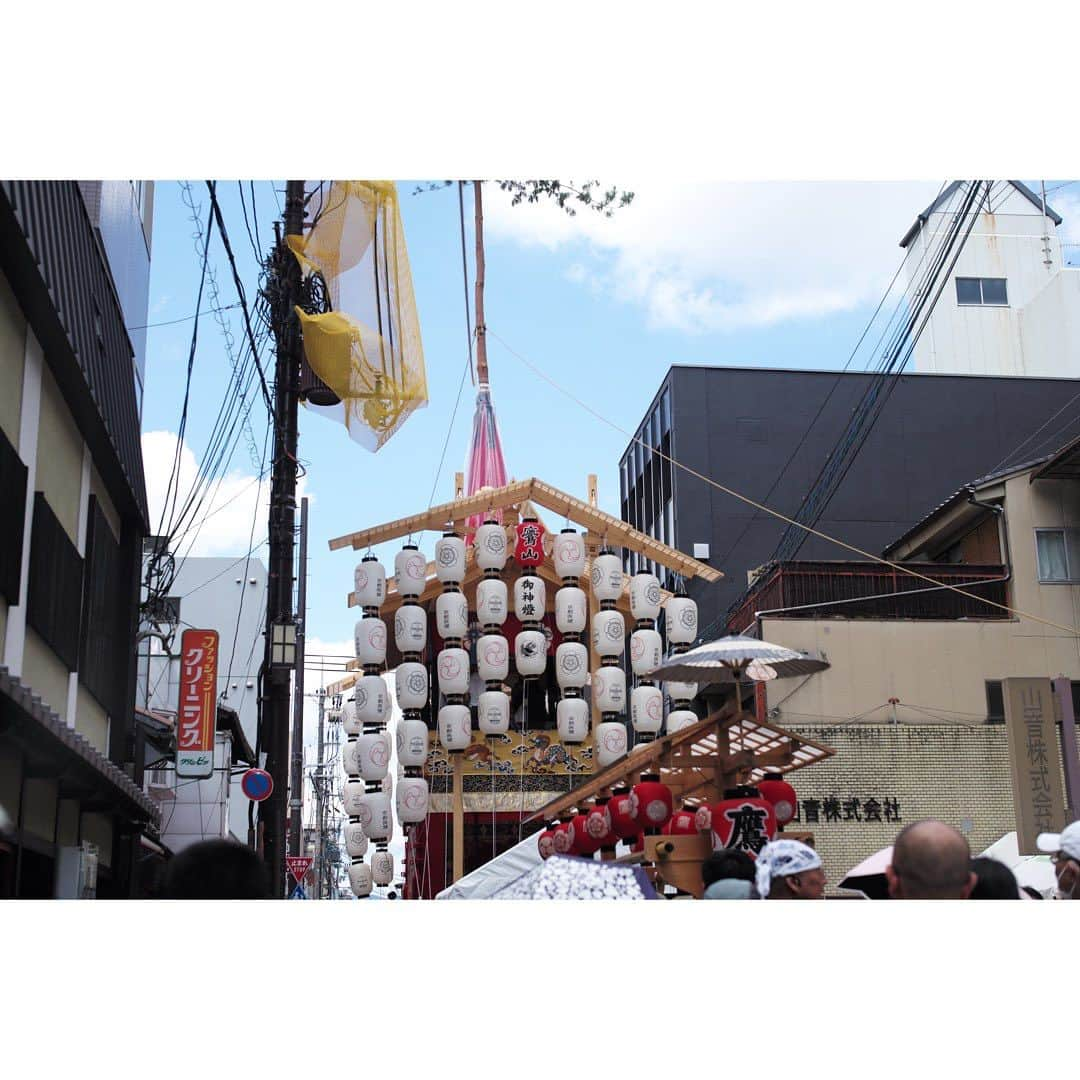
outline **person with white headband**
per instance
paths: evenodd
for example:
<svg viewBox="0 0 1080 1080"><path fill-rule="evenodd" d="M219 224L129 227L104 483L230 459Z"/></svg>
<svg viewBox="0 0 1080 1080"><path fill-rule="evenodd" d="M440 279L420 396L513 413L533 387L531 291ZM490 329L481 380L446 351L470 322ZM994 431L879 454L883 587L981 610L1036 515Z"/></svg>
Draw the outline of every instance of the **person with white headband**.
<svg viewBox="0 0 1080 1080"><path fill-rule="evenodd" d="M1050 854L1053 862L1057 879L1056 899L1080 899L1077 887L1080 882L1080 820L1070 824L1060 833L1044 833L1037 836L1036 844L1039 850Z"/></svg>
<svg viewBox="0 0 1080 1080"><path fill-rule="evenodd" d="M762 899L777 899L814 900L823 898L826 878L820 857L814 849L801 842L788 839L779 839L766 844L757 855L755 874L756 891Z"/></svg>

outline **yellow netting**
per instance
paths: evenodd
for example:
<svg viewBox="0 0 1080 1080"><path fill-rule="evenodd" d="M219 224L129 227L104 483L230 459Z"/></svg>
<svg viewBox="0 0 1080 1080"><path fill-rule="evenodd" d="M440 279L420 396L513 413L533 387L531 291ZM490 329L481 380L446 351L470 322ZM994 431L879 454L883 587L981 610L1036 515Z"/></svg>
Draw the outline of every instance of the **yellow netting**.
<svg viewBox="0 0 1080 1080"><path fill-rule="evenodd" d="M342 399L338 406L307 406L342 421L353 439L374 452L387 441L414 410L427 404L427 385L419 325L396 189L391 181L334 181L323 194L321 214L317 195L308 206L319 216L306 237L288 236L287 241L306 274L322 273L333 309L327 314L311 316L299 310L306 358L314 373Z"/></svg>

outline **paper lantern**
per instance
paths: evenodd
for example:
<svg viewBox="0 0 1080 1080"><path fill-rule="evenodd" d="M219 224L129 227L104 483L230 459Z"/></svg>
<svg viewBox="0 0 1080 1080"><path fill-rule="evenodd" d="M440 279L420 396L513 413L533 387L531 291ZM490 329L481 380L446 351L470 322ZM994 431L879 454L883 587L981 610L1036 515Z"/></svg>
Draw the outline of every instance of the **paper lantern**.
<svg viewBox="0 0 1080 1080"><path fill-rule="evenodd" d="M423 720L410 718L397 721L396 739L398 762L401 766L408 768L418 768L424 766L428 753L428 729Z"/></svg>
<svg viewBox="0 0 1080 1080"><path fill-rule="evenodd" d="M709 804L704 804L699 806L695 813L695 826L698 832L711 832L712 808Z"/></svg>
<svg viewBox="0 0 1080 1080"><path fill-rule="evenodd" d="M523 623L536 623L543 620L546 608L546 586L543 579L535 575L527 574L517 578L514 583L514 604L516 617Z"/></svg>
<svg viewBox="0 0 1080 1080"><path fill-rule="evenodd" d="M663 645L660 633L654 629L643 628L633 631L630 640L630 656L632 669L635 675L640 677L648 675L659 666L663 658Z"/></svg>
<svg viewBox="0 0 1080 1080"><path fill-rule="evenodd" d="M486 735L496 735L505 733L509 730L510 710L510 700L508 695L500 691L490 690L480 693L478 703L478 725L481 732Z"/></svg>
<svg viewBox="0 0 1080 1080"><path fill-rule="evenodd" d="M628 741L626 728L623 723L614 721L606 721L597 725L595 739L595 751L598 765L603 768L614 763L626 755Z"/></svg>
<svg viewBox="0 0 1080 1080"><path fill-rule="evenodd" d="M359 777L361 772L359 755L360 749L357 738L349 738L342 747L341 756L342 767L346 776Z"/></svg>
<svg viewBox="0 0 1080 1080"><path fill-rule="evenodd" d="M659 615L661 608L661 589L659 581L654 574L646 572L640 572L631 577L629 590L631 611L634 620L655 620Z"/></svg>
<svg viewBox="0 0 1080 1080"><path fill-rule="evenodd" d="M342 787L342 804L345 815L351 818L357 818L361 817L362 801L366 791L366 786L360 779L346 781Z"/></svg>
<svg viewBox="0 0 1080 1080"><path fill-rule="evenodd" d="M623 583L623 573L621 559L612 552L608 551L599 554L594 558L591 573L591 583L594 596L601 601L617 601L621 595Z"/></svg>
<svg viewBox="0 0 1080 1080"><path fill-rule="evenodd" d="M598 848L613 848L618 839L612 828L612 821L607 798L600 797L586 815L586 829L591 837L597 844Z"/></svg>
<svg viewBox="0 0 1080 1080"><path fill-rule="evenodd" d="M787 824L795 818L797 807L797 795L792 785L783 779L781 773L766 773L763 779L756 785L762 798L772 805L777 824L780 828Z"/></svg>
<svg viewBox="0 0 1080 1080"><path fill-rule="evenodd" d="M364 831L370 840L390 840L393 832L393 821L390 795L382 791L367 792L359 799L359 811L357 816Z"/></svg>
<svg viewBox="0 0 1080 1080"><path fill-rule="evenodd" d="M571 853L583 857L592 857L601 847L600 841L593 837L588 828L588 813L584 812L575 816L572 820L572 828L573 836L572 840Z"/></svg>
<svg viewBox="0 0 1080 1080"><path fill-rule="evenodd" d="M519 674L524 677L530 677L542 675L546 665L547 639L543 632L538 630L523 630L516 635L515 642L515 665Z"/></svg>
<svg viewBox="0 0 1080 1080"><path fill-rule="evenodd" d="M756 788L745 786L725 791L723 800L712 807L710 824L713 836L714 848L732 848L745 851L755 858L762 847L775 837L777 829L776 817L771 804L759 796Z"/></svg>
<svg viewBox="0 0 1080 1080"><path fill-rule="evenodd" d="M592 680L593 699L602 713L624 713L626 705L626 676L622 668L612 665L602 667L593 673Z"/></svg>
<svg viewBox="0 0 1080 1080"><path fill-rule="evenodd" d="M660 781L658 774L646 774L638 784L632 788L632 797L636 799L637 809L636 815L639 826L650 832L658 832L671 816L673 808L673 796L670 788Z"/></svg>
<svg viewBox="0 0 1080 1080"><path fill-rule="evenodd" d="M588 680L588 650L585 645L578 642L563 642L556 648L555 665L555 673L558 684L561 689L584 687Z"/></svg>
<svg viewBox="0 0 1080 1080"><path fill-rule="evenodd" d="M670 698L673 702L687 701L691 701L696 697L698 690L698 684L668 681L664 683L664 688Z"/></svg>
<svg viewBox="0 0 1080 1080"><path fill-rule="evenodd" d="M427 577L427 561L416 545L406 544L395 556L395 575L397 591L402 598L417 598L425 591Z"/></svg>
<svg viewBox="0 0 1080 1080"><path fill-rule="evenodd" d="M698 630L698 611L696 602L685 596L677 596L669 597L665 606L665 627L668 641L670 645L691 643L696 639Z"/></svg>
<svg viewBox="0 0 1080 1080"><path fill-rule="evenodd" d="M385 602L386 592L386 576L385 569L375 556L366 556L356 567L354 573L354 588L356 603L362 608L377 608Z"/></svg>
<svg viewBox="0 0 1080 1080"><path fill-rule="evenodd" d="M696 823L696 808L685 804L681 808L673 813L662 831L668 835L696 835L698 831Z"/></svg>
<svg viewBox="0 0 1080 1080"><path fill-rule="evenodd" d="M351 891L359 898L364 898L370 895L372 891L373 883L371 868L361 860L354 860L350 866L348 871Z"/></svg>
<svg viewBox="0 0 1080 1080"><path fill-rule="evenodd" d="M466 548L464 540L452 532L447 532L436 542L434 559L436 576L442 584L460 584L464 579L466 567Z"/></svg>
<svg viewBox="0 0 1080 1080"><path fill-rule="evenodd" d="M404 604L399 607L394 616L395 642L398 649L403 654L414 653L419 654L425 649L427 641L427 615L423 608L415 604Z"/></svg>
<svg viewBox="0 0 1080 1080"><path fill-rule="evenodd" d="M655 734L660 732L663 722L663 697L659 687L643 683L631 691L631 720L634 730L639 733Z"/></svg>
<svg viewBox="0 0 1080 1080"><path fill-rule="evenodd" d="M557 823L553 823L538 834L538 850L541 858L545 860L555 853L554 842L554 828Z"/></svg>
<svg viewBox="0 0 1080 1080"><path fill-rule="evenodd" d="M343 827L346 851L351 859L363 858L368 848L369 842L359 822L346 822Z"/></svg>
<svg viewBox="0 0 1080 1080"><path fill-rule="evenodd" d="M436 599L436 627L441 639L464 639L468 632L468 607L466 599L462 592L454 590L441 593Z"/></svg>
<svg viewBox="0 0 1080 1080"><path fill-rule="evenodd" d="M471 718L468 706L460 704L451 704L442 706L438 713L438 734L441 745L448 751L460 751L467 748L471 741Z"/></svg>
<svg viewBox="0 0 1080 1080"><path fill-rule="evenodd" d="M485 627L500 626L505 622L508 610L508 591L506 583L498 578L484 578L477 585L476 599L477 615L480 624Z"/></svg>
<svg viewBox="0 0 1080 1080"><path fill-rule="evenodd" d="M427 816L429 804L429 790L427 781L421 777L405 777L398 783L397 802L399 820L403 824L416 824L422 822Z"/></svg>
<svg viewBox="0 0 1080 1080"><path fill-rule="evenodd" d="M553 543L552 557L556 575L563 580L578 580L584 572L586 563L586 548L584 539L575 529L567 528L560 531Z"/></svg>
<svg viewBox="0 0 1080 1080"><path fill-rule="evenodd" d="M382 619L375 616L365 616L354 625L354 642L356 656L363 666L381 666L385 663L387 640L386 626Z"/></svg>
<svg viewBox="0 0 1080 1080"><path fill-rule="evenodd" d="M496 522L488 520L478 527L474 539L474 552L476 564L481 570L502 570L506 563L508 554L505 532L503 526Z"/></svg>
<svg viewBox="0 0 1080 1080"><path fill-rule="evenodd" d="M637 817L637 802L628 787L624 785L620 785L613 790L612 795L607 805L608 807L612 831L617 838L627 840L637 836L642 827L639 823Z"/></svg>
<svg viewBox="0 0 1080 1080"><path fill-rule="evenodd" d="M387 776L391 753L390 738L384 730L360 735L357 741L357 757L360 768L360 774L364 780L372 782L381 780Z"/></svg>
<svg viewBox="0 0 1080 1080"><path fill-rule="evenodd" d="M462 648L452 647L441 650L436 660L440 692L445 695L463 695L468 693L470 677L468 652Z"/></svg>
<svg viewBox="0 0 1080 1080"><path fill-rule="evenodd" d="M506 680L509 672L509 643L504 636L495 634L481 636L477 643L477 673L486 682Z"/></svg>
<svg viewBox="0 0 1080 1080"><path fill-rule="evenodd" d="M390 714L389 695L385 680L380 675L366 675L357 680L354 686L353 703L357 721L368 725L384 723Z"/></svg>
<svg viewBox="0 0 1080 1080"><path fill-rule="evenodd" d="M573 829L571 821L558 824L553 830L553 844L554 852L558 854L570 854L573 841Z"/></svg>
<svg viewBox="0 0 1080 1080"><path fill-rule="evenodd" d="M587 737L589 730L589 705L584 699L575 697L563 697L556 705L557 728L560 740L566 743L580 743Z"/></svg>
<svg viewBox="0 0 1080 1080"><path fill-rule="evenodd" d="M382 887L390 885L393 881L394 861L392 854L388 851L375 851L370 859L371 871L374 884Z"/></svg>
<svg viewBox="0 0 1080 1080"><path fill-rule="evenodd" d="M684 709L682 710L673 710L668 713L666 733L670 735L684 728L692 726L699 721L699 717L691 710Z"/></svg>
<svg viewBox="0 0 1080 1080"><path fill-rule="evenodd" d="M555 615L557 629L564 634L583 634L587 624L587 598L584 590L575 586L565 586L557 590L555 597Z"/></svg>
<svg viewBox="0 0 1080 1080"><path fill-rule="evenodd" d="M543 538L546 531L536 518L525 518L518 524L514 526L515 534L515 545L514 556L519 565L523 567L537 567L544 561L543 544Z"/></svg>
<svg viewBox="0 0 1080 1080"><path fill-rule="evenodd" d="M356 716L354 704L350 699L342 703L341 716L341 720L343 731L348 735L352 735L359 734L362 730L362 725Z"/></svg>
<svg viewBox="0 0 1080 1080"><path fill-rule="evenodd" d="M414 661L406 661L398 665L395 672L395 686L398 706L404 710L424 709L428 701L429 689L428 671L424 664Z"/></svg>
<svg viewBox="0 0 1080 1080"><path fill-rule="evenodd" d="M625 647L625 624L622 614L616 610L602 610L595 613L592 620L592 641L594 649L602 657L617 657L622 655Z"/></svg>

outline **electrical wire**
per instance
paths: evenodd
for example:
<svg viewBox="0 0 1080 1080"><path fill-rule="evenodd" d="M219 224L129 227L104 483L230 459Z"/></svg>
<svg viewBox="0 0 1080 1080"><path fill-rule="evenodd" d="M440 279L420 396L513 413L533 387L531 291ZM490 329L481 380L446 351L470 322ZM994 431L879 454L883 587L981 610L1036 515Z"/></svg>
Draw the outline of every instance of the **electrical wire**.
<svg viewBox="0 0 1080 1080"><path fill-rule="evenodd" d="M231 310L239 307L239 303L238 302L219 308L214 308L199 314L193 314L179 318L165 321L125 327L126 331L133 332L139 330L174 325L225 311Z"/></svg>

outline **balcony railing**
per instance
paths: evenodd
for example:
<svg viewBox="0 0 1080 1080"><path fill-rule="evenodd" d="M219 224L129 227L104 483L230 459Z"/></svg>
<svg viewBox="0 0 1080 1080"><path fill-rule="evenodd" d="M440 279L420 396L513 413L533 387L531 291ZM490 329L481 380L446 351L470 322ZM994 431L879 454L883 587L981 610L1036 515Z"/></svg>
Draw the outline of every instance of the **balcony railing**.
<svg viewBox="0 0 1080 1080"><path fill-rule="evenodd" d="M1006 565L966 565L931 563L911 563L918 573L976 595L972 598L903 572L869 562L794 561L776 564L768 568L728 615L727 633L744 633L753 628L756 613L782 611L784 618L822 618L950 620L966 619L993 620L1010 618L1007 612L974 598L979 597L998 604L1007 604Z"/></svg>

